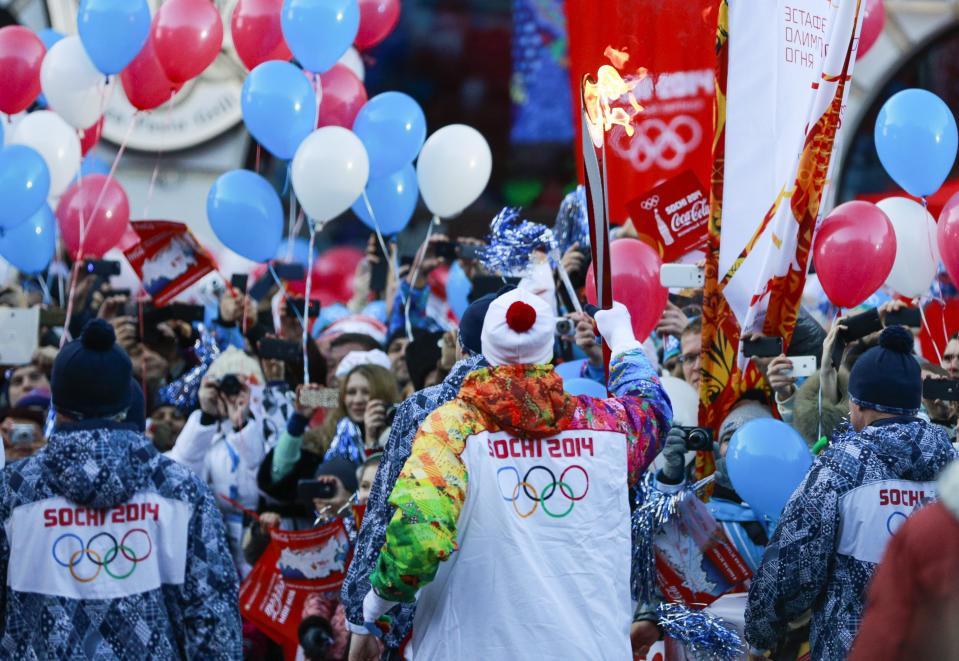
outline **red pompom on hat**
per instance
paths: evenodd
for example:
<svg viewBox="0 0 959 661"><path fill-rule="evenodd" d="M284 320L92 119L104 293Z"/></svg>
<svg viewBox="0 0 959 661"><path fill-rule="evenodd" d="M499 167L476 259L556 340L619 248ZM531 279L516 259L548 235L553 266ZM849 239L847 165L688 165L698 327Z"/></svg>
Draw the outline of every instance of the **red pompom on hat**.
<svg viewBox="0 0 959 661"><path fill-rule="evenodd" d="M518 288L499 296L491 302L483 322L481 341L483 354L490 366L537 364L547 364L552 359L556 328L556 320L548 302L531 292Z"/></svg>
<svg viewBox="0 0 959 661"><path fill-rule="evenodd" d="M530 305L522 301L516 301L511 304L506 313L506 321L508 326L517 333L524 333L534 326L537 317L535 309Z"/></svg>

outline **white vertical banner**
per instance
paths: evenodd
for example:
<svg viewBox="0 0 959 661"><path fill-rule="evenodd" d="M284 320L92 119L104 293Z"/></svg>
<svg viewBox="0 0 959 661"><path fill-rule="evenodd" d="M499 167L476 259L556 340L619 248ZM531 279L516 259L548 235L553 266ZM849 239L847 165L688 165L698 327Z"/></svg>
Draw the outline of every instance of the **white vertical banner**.
<svg viewBox="0 0 959 661"><path fill-rule="evenodd" d="M771 295L788 280L790 290L804 279L809 246L833 166L831 156L835 152L855 57L857 21L860 0L777 0L773 1L729 0L729 37L721 241L718 277L725 296L744 333L762 330ZM781 300L788 307L797 296L780 290ZM774 327L767 334L779 334Z"/></svg>

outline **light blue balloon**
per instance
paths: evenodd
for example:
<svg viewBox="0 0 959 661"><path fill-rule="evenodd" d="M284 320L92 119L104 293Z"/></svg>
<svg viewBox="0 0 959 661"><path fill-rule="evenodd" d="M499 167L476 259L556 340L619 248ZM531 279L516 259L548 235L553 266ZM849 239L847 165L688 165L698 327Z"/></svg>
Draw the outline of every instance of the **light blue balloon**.
<svg viewBox="0 0 959 661"><path fill-rule="evenodd" d="M8 230L27 220L45 203L50 189L50 175L46 163L40 154L33 149L24 145L14 144L0 150L0 198L3 202L0 206L0 230Z"/></svg>
<svg viewBox="0 0 959 661"><path fill-rule="evenodd" d="M293 157L299 145L316 128L316 94L302 70L289 62L269 61L256 66L246 77L241 91L241 109L245 125L256 140L276 157L287 160Z"/></svg>
<svg viewBox="0 0 959 661"><path fill-rule="evenodd" d="M579 360L568 361L555 366L554 365L554 370L564 381L582 378L581 375L582 366L587 360L583 359Z"/></svg>
<svg viewBox="0 0 959 661"><path fill-rule="evenodd" d="M425 116L419 104L408 95L398 92L385 92L370 99L360 110L354 122L353 130L365 146L369 157L371 178L378 178L396 171L414 161L425 141L427 130Z"/></svg>
<svg viewBox="0 0 959 661"><path fill-rule="evenodd" d="M310 252L308 239L301 237L294 237L292 244L292 252L290 252L290 246L288 236L281 243L274 257L274 259L284 262L290 262L300 264L306 268L309 263L309 258ZM315 245L314 248L314 259L318 256L319 252Z"/></svg>
<svg viewBox="0 0 959 661"><path fill-rule="evenodd" d="M450 267L446 284L446 296L447 302L457 319L461 319L469 304L469 295L472 290L472 283L467 277L460 263L457 259Z"/></svg>
<svg viewBox="0 0 959 661"><path fill-rule="evenodd" d="M72 180L71 185L77 183L81 177L86 177L95 174L108 175L111 167L108 162L91 152L85 156L81 162L80 171Z"/></svg>
<svg viewBox="0 0 959 661"><path fill-rule="evenodd" d="M778 519L792 494L805 476L812 463L812 456L805 441L793 427L778 420L769 418L750 421L733 434L726 455L726 465L730 479L736 491L753 510L774 522Z"/></svg>
<svg viewBox="0 0 959 661"><path fill-rule="evenodd" d="M605 399L609 396L604 385L590 379L584 378L574 378L572 379L564 380L564 389L566 393L576 396L584 395L600 399Z"/></svg>
<svg viewBox="0 0 959 661"><path fill-rule="evenodd" d="M937 95L922 89L908 89L897 93L886 101L879 112L874 131L874 138L879 159L890 177L905 190L916 197L925 197L934 193L940 188L951 171L956 159L959 138L956 121L950 109Z"/></svg>
<svg viewBox="0 0 959 661"><path fill-rule="evenodd" d="M44 28L37 32L37 35L42 42L46 50L48 50L56 43L65 37L65 34L51 28Z"/></svg>
<svg viewBox="0 0 959 661"><path fill-rule="evenodd" d="M81 0L77 18L78 32L85 51L98 70L107 75L118 74L136 57L145 44L151 30L151 16L147 0Z"/></svg>
<svg viewBox="0 0 959 661"><path fill-rule="evenodd" d="M284 0L281 15L281 29L286 42L297 61L309 72L322 74L333 67L354 42L359 28L360 14L357 0Z"/></svg>
<svg viewBox="0 0 959 661"><path fill-rule="evenodd" d="M377 226L383 235L392 236L402 231L408 224L416 208L419 190L415 168L410 163L398 171L388 176L369 180L365 191L376 220L375 225L362 196L352 205L352 210L366 226L375 231Z"/></svg>
<svg viewBox="0 0 959 661"><path fill-rule="evenodd" d="M247 170L234 170L220 176L211 188L207 200L207 214L212 230L225 246L242 256L257 262L264 262L273 258L282 239L283 229L283 208L277 192L269 182L259 175Z"/></svg>
<svg viewBox="0 0 959 661"><path fill-rule="evenodd" d="M0 232L0 255L20 271L31 275L43 271L49 264L54 254L56 242L56 223L54 214L48 204L44 203L39 210L22 223L11 229Z"/></svg>

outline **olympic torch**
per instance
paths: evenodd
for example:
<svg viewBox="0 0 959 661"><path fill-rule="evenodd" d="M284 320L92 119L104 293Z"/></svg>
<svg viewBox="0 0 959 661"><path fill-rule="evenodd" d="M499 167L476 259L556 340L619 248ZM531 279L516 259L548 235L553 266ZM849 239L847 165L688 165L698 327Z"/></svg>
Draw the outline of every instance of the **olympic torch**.
<svg viewBox="0 0 959 661"><path fill-rule="evenodd" d="M588 74L583 77L581 88L582 151L584 162L585 186L592 258L597 302L602 309L610 309L613 304L613 295L609 241L610 224L608 200L608 182L605 152L605 133L614 126L621 126L630 138L635 131L631 124L632 117L643 110L633 94L633 89L646 73L643 69L635 80L625 81L613 66L603 65L599 69L595 78ZM623 66L628 58L627 54L607 48L606 56L618 66ZM604 339L603 350L607 381L609 375L610 349ZM625 98L633 112L632 116L625 107L614 107L612 103Z"/></svg>

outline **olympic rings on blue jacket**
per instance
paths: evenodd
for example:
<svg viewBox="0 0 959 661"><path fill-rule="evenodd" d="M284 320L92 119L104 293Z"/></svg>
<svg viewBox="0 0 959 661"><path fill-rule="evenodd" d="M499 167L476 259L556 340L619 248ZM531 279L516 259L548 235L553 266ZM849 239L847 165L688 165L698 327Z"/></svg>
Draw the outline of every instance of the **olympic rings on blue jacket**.
<svg viewBox="0 0 959 661"><path fill-rule="evenodd" d="M144 561L152 555L153 547L152 540L148 532L142 528L135 528L126 532L119 542L113 534L104 531L94 534L85 544L79 536L73 533L64 533L54 541L51 551L54 562L68 569L74 580L81 583L93 582L100 574L101 570L115 580L123 580L132 575L139 563ZM128 543L135 541L130 537L135 533L140 533L146 539L147 549L143 556L138 556ZM115 572L110 568L120 555L131 564L129 570L124 573ZM76 570L84 560L88 560L95 568L86 575L82 575ZM94 543L101 538L107 540L106 545L97 550ZM76 540L76 550L69 550L70 543L64 540Z"/></svg>

